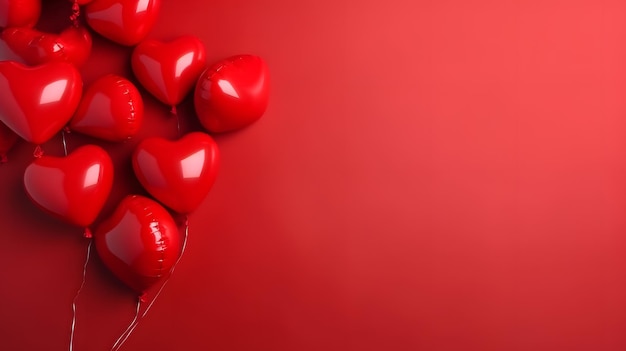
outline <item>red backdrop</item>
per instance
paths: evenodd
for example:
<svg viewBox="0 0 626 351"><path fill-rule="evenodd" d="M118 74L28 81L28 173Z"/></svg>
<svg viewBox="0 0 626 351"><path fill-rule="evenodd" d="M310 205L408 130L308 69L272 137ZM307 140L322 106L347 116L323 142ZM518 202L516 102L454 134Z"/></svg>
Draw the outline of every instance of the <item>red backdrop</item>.
<svg viewBox="0 0 626 351"><path fill-rule="evenodd" d="M216 136L222 153L222 168L214 188L199 210L191 216L189 248L164 292L122 350L625 350L626 346L626 30L626 2L614 0L487 0L293 1L275 0L182 1L166 0L151 38L168 39L184 34L197 34L206 45L210 63L240 52L264 56L272 71L272 96L265 118L242 132ZM33 146L22 142L9 153L10 163L0 166L0 258L0 350L65 350L68 345L72 298L79 284L86 245L81 230L61 223L40 212L26 199L20 180L31 157ZM78 300L77 350L108 350L133 316L136 296L107 272L97 257L89 265L86 287ZM129 51L97 37L92 55L82 72L87 83L108 72L130 76ZM128 158L136 141L119 144L97 142L109 150L117 164L115 190L100 219L105 218L126 193L143 193L133 176ZM176 125L163 106L145 94L147 116L139 138L155 135L175 137ZM59 30L68 23L69 2L46 1L41 29ZM198 130L189 99L180 107L184 130ZM62 154L60 135L43 146L48 154ZM70 149L91 140L73 133L67 137ZM12 56L0 45L1 58Z"/></svg>

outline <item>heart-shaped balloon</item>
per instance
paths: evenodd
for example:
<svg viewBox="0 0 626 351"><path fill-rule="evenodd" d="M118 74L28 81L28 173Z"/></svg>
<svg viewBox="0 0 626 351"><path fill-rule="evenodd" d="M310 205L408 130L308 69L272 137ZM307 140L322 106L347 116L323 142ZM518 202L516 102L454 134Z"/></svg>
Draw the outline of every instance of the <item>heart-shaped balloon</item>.
<svg viewBox="0 0 626 351"><path fill-rule="evenodd" d="M2 123L0 121L0 163L4 163L8 161L7 160L6 154L13 146L19 138L16 134Z"/></svg>
<svg viewBox="0 0 626 351"><path fill-rule="evenodd" d="M31 27L35 25L39 18L41 10L41 0L0 0L0 28L17 27Z"/></svg>
<svg viewBox="0 0 626 351"><path fill-rule="evenodd" d="M114 75L106 75L98 80L89 87L85 93L73 119L70 123L70 129L94 137L115 142L127 140L135 135L139 131L142 124L144 112L144 106L142 98L136 87L129 81L122 77Z"/></svg>
<svg viewBox="0 0 626 351"><path fill-rule="evenodd" d="M142 186L154 197L168 207L177 212L187 214L196 209L209 192L215 180L219 165L219 151L216 143L209 135L199 132L193 132L176 141L169 141L165 139L156 137L145 139L136 148L132 157L133 169Z"/></svg>
<svg viewBox="0 0 626 351"><path fill-rule="evenodd" d="M2 61L0 65L0 120L22 138L36 144L42 144L63 128L73 115L80 101L82 90L82 81L79 72L73 65L63 62L55 62L33 67L29 67L13 61Z"/></svg>
<svg viewBox="0 0 626 351"><path fill-rule="evenodd" d="M87 4L85 11L85 16L90 27L103 36L122 45L131 46L135 45L144 39L152 29L156 21L160 7L161 0L96 0Z"/></svg>
<svg viewBox="0 0 626 351"><path fill-rule="evenodd" d="M204 46L200 40L193 36L184 36L166 43L155 40L149 40L142 42L134 49L131 60L133 72L141 84L160 101L171 106L178 105L193 88L200 75L205 68L206 54Z"/></svg>
<svg viewBox="0 0 626 351"><path fill-rule="evenodd" d="M264 113L267 107L269 98L269 71L267 65L260 57L249 55L239 55L222 61L203 72L197 83L194 96L195 110L202 125L208 130L214 132L225 132L240 129L258 120Z"/></svg>
<svg viewBox="0 0 626 351"><path fill-rule="evenodd" d="M45 33L31 28L19 27L5 29L2 33L2 37L10 48L30 65L37 65L49 62L68 62L81 67L87 60L91 51L92 43L92 39L87 28L70 26L60 34Z"/></svg>
<svg viewBox="0 0 626 351"><path fill-rule="evenodd" d="M27 195L42 210L68 223L81 227L87 227L92 224L99 214L109 195L112 187L114 170L112 160L106 151L96 145L86 145L78 148L66 157L43 156L33 161L26 169L24 175L24 184Z"/></svg>
<svg viewBox="0 0 626 351"><path fill-rule="evenodd" d="M104 263L115 276L138 293L143 293L168 272L179 256L181 251L181 242L176 224L170 214L158 203L146 197L135 195L128 195L118 206L110 218L106 220L97 228L94 237L97 252Z"/></svg>

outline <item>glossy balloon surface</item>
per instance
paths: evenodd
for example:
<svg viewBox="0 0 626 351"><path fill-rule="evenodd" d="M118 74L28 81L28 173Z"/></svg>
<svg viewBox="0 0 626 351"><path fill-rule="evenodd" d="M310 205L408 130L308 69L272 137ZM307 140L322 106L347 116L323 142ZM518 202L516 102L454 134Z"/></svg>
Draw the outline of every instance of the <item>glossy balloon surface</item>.
<svg viewBox="0 0 626 351"><path fill-rule="evenodd" d="M200 40L193 36L184 36L166 43L155 40L144 41L135 48L132 55L132 68L135 75L142 85L161 102L173 106L179 104L192 89L205 68L206 54L204 46Z"/></svg>
<svg viewBox="0 0 626 351"><path fill-rule="evenodd" d="M49 62L60 62L65 61L76 65L81 66L86 62L90 54L92 45L92 38L87 28L71 26L59 34L48 33L25 27L8 28L2 32L2 37L10 48L30 65L37 65Z"/></svg>
<svg viewBox="0 0 626 351"><path fill-rule="evenodd" d="M24 175L24 187L29 198L40 208L46 212L68 223L82 227L86 227L92 224L99 214L111 191L114 172L112 160L106 151L96 145L86 145L76 149L66 157L43 156L33 161L26 169Z"/></svg>
<svg viewBox="0 0 626 351"><path fill-rule="evenodd" d="M68 63L60 62L50 63L34 67L28 67L12 61L0 62L0 120L22 138L36 144L42 144L63 128L73 115L80 101L82 90L82 82L80 74L74 66Z"/></svg>
<svg viewBox="0 0 626 351"><path fill-rule="evenodd" d="M180 254L181 246L178 229L171 215L159 204L155 201L145 197L136 195L128 195L118 206L110 218L100 225L94 235L96 248L100 258L109 269L123 282L138 293L142 293L161 278L166 275Z"/></svg>
<svg viewBox="0 0 626 351"><path fill-rule="evenodd" d="M161 4L161 0L97 0L86 5L85 12L85 16L90 27L103 36L119 44L130 46L136 45L146 37L153 27L157 18Z"/></svg>
<svg viewBox="0 0 626 351"><path fill-rule="evenodd" d="M41 0L0 0L0 28L15 27L33 27L37 22L41 12Z"/></svg>
<svg viewBox="0 0 626 351"><path fill-rule="evenodd" d="M194 98L195 108L201 124L208 130L214 132L225 132L240 129L258 120L264 113L267 107L269 98L269 71L267 65L260 57L249 55L240 55L221 61L205 71L197 82Z"/></svg>
<svg viewBox="0 0 626 351"><path fill-rule="evenodd" d="M172 142L162 138L153 137L142 141L134 151L132 159L134 171L142 186L154 197L173 210L180 213L189 213L196 209L207 195L216 179L219 166L219 151L216 143L209 135L199 132L193 132L176 141Z"/></svg>
<svg viewBox="0 0 626 351"><path fill-rule="evenodd" d="M74 117L70 123L70 128L74 131L105 140L117 142L126 140L134 136L139 131L143 121L144 109L143 99L135 86L125 78L115 75L106 75L92 84L85 93Z"/></svg>
<svg viewBox="0 0 626 351"><path fill-rule="evenodd" d="M6 154L13 146L17 142L19 138L15 133L4 124L0 122L0 163L6 162Z"/></svg>

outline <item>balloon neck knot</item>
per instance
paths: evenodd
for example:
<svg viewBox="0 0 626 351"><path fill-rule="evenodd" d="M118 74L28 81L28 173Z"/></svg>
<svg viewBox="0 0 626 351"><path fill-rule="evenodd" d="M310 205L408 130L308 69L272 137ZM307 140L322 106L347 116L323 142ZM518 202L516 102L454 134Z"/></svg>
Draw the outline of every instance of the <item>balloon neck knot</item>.
<svg viewBox="0 0 626 351"><path fill-rule="evenodd" d="M139 296L139 302L142 303L146 303L147 301L148 294L145 292L143 293Z"/></svg>
<svg viewBox="0 0 626 351"><path fill-rule="evenodd" d="M185 227L189 227L189 217L187 214L185 217Z"/></svg>
<svg viewBox="0 0 626 351"><path fill-rule="evenodd" d="M65 126L63 129L64 132L70 134L72 132L69 126Z"/></svg>
<svg viewBox="0 0 626 351"><path fill-rule="evenodd" d="M90 229L89 228L85 228L84 231L83 236L88 239L90 239L94 236L93 235Z"/></svg>
<svg viewBox="0 0 626 351"><path fill-rule="evenodd" d="M43 155L44 154L42 149L40 145L37 145L34 150L33 155L36 158L41 158Z"/></svg>
<svg viewBox="0 0 626 351"><path fill-rule="evenodd" d="M174 104L171 108L170 113L174 115L174 116L178 116L177 109L177 108Z"/></svg>
<svg viewBox="0 0 626 351"><path fill-rule="evenodd" d="M8 160L6 154L0 154L0 164L3 164L8 162Z"/></svg>

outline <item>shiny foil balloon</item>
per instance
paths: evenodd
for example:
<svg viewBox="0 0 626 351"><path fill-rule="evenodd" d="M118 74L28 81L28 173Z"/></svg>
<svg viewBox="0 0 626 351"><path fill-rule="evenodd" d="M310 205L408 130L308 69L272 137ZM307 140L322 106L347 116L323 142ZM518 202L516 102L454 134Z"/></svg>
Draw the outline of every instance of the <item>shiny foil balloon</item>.
<svg viewBox="0 0 626 351"><path fill-rule="evenodd" d="M0 0L0 28L15 27L33 27L37 22L39 18L41 10L41 0Z"/></svg>
<svg viewBox="0 0 626 351"><path fill-rule="evenodd" d="M152 95L165 104L172 106L178 105L193 88L200 75L205 70L206 54L203 43L194 36L184 36L165 43L155 40L142 41L134 50L131 59L133 72L139 81Z"/></svg>
<svg viewBox="0 0 626 351"><path fill-rule="evenodd" d="M138 145L133 154L132 161L134 171L141 184L149 193L168 207L177 212L187 214L195 210L207 195L216 179L219 166L219 151L216 143L209 135L199 132L193 132L176 141L170 141L156 137L145 139Z"/></svg>
<svg viewBox="0 0 626 351"><path fill-rule="evenodd" d="M198 81L195 89L194 102L196 112L201 123L206 129L212 132L227 132L242 128L258 120L264 113L267 107L269 98L269 71L267 65L260 57L249 55L240 55L221 61L204 72Z"/></svg>
<svg viewBox="0 0 626 351"><path fill-rule="evenodd" d="M81 227L87 227L92 224L99 214L107 199L112 189L114 172L112 160L106 151L96 145L86 145L76 149L66 157L43 156L35 160L26 168L23 179L26 192L29 198L42 210L68 223Z"/></svg>
<svg viewBox="0 0 626 351"><path fill-rule="evenodd" d="M73 65L63 62L55 62L33 67L29 67L13 61L2 61L0 65L0 121L4 123L23 139L36 144L41 144L45 142L62 129L76 111L82 94L82 80L78 71Z"/></svg>
<svg viewBox="0 0 626 351"><path fill-rule="evenodd" d="M73 119L69 122L71 130L79 132L100 139L116 142L127 140L137 134L141 127L143 121L144 109L143 99L135 86L125 78L115 75L106 75L98 80L89 87L85 93Z"/></svg>
<svg viewBox="0 0 626 351"><path fill-rule="evenodd" d="M161 4L161 0L95 0L86 5L85 12L85 16L90 27L103 36L121 45L131 46L135 45L144 39L152 29L157 19Z"/></svg>
<svg viewBox="0 0 626 351"><path fill-rule="evenodd" d="M2 123L0 123L0 163L4 163L7 162L7 158L6 154L13 146L17 142L19 138L16 134Z"/></svg>
<svg viewBox="0 0 626 351"><path fill-rule="evenodd" d="M101 259L111 272L128 286L140 294L144 293L147 289L168 273L180 254L181 250L181 242L176 224L171 216L160 204L146 197L135 195L130 195L123 199L110 218L104 221L97 229L94 235L96 249Z"/></svg>
<svg viewBox="0 0 626 351"><path fill-rule="evenodd" d="M68 62L80 67L86 62L90 54L92 45L92 39L87 28L70 26L60 34L45 33L34 29L22 27L4 29L2 36L8 47L30 65L37 65L49 62Z"/></svg>

